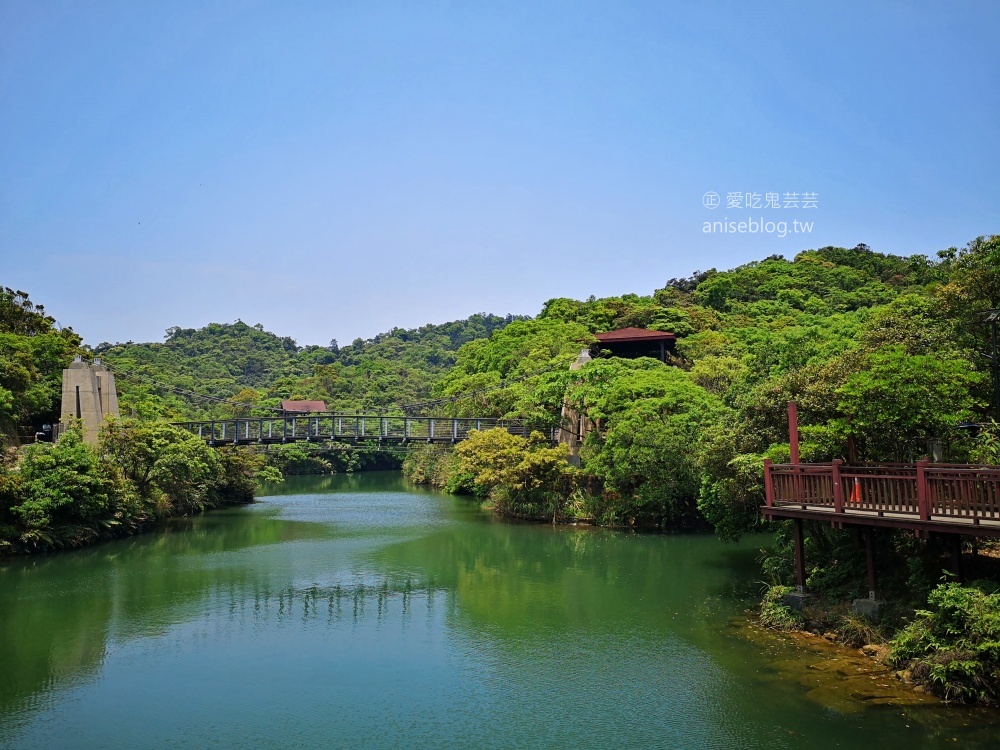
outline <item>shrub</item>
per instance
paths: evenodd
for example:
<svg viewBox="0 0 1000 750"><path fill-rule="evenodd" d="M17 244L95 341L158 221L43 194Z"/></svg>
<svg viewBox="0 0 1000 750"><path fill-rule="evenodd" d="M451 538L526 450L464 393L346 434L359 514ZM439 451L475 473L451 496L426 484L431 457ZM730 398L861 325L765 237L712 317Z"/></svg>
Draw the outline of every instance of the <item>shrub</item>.
<svg viewBox="0 0 1000 750"><path fill-rule="evenodd" d="M221 478L223 471L217 452L193 434L163 422L139 422L131 420L109 420L101 431L100 449L107 462L121 471L126 479L132 482L141 497L158 504L165 513L185 514L205 509L210 487Z"/></svg>
<svg viewBox="0 0 1000 750"><path fill-rule="evenodd" d="M315 451L296 443L289 443L281 446L271 455L271 461L282 475L319 474L332 473L333 464Z"/></svg>
<svg viewBox="0 0 1000 750"><path fill-rule="evenodd" d="M841 618L836 630L837 634L845 644L857 648L871 644L879 644L884 642L884 637L879 627L864 616L847 611Z"/></svg>
<svg viewBox="0 0 1000 750"><path fill-rule="evenodd" d="M792 587L777 585L769 587L762 600L760 610L760 621L763 626L777 630L787 631L801 628L804 622L802 615L785 604L783 600L785 595L791 593Z"/></svg>
<svg viewBox="0 0 1000 750"><path fill-rule="evenodd" d="M918 610L915 620L898 634L890 643L890 659L895 666L909 669L914 681L928 685L932 691L950 701L996 704L1000 698L1000 593L987 593L980 588L952 583L938 585L928 597L928 610Z"/></svg>
<svg viewBox="0 0 1000 750"><path fill-rule="evenodd" d="M8 475L2 495L5 506L3 514L9 525L5 533L8 540L21 548L37 549L80 545L98 535L104 527L118 523L114 517L117 483L115 475L99 462L96 451L84 442L79 427L75 426L66 431L58 443L39 443L26 448L15 477Z"/></svg>

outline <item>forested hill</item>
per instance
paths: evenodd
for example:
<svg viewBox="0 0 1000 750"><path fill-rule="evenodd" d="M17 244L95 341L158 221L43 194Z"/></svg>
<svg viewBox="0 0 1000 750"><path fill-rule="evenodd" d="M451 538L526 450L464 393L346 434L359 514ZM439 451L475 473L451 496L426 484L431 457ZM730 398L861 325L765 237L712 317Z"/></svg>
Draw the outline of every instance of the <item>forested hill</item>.
<svg viewBox="0 0 1000 750"><path fill-rule="evenodd" d="M803 251L790 260L777 255L727 271L712 270L672 281L651 296L549 301L536 319L510 325L487 340L471 342L459 350L456 365L442 378L441 392L456 399L448 408L483 416L516 415L552 425L566 401L598 423L583 449L584 471L603 483L606 504L586 512L608 522L671 524L702 516L726 536L737 536L758 520L763 459L788 460L786 402L798 401L804 460L910 461L938 445L947 461L1000 462L1000 431L986 427L974 441L962 422L988 423L991 417L990 332L982 313L1000 307L1000 235L941 251L934 257L885 255L864 246ZM573 374L566 368L593 333L626 326L671 330L678 335L678 358L668 366L651 359L597 359ZM521 513L532 503L520 497ZM503 379L511 385L490 391Z"/></svg>
<svg viewBox="0 0 1000 750"><path fill-rule="evenodd" d="M139 416L175 418L225 416L259 407L277 406L282 398L324 399L332 410L373 410L428 399L439 376L454 364L457 350L467 342L487 337L519 318L478 313L466 319L411 329L396 328L366 340L360 338L343 348L333 339L328 346L298 346L295 340L265 331L261 325L250 326L240 320L230 324L213 323L198 329L169 328L164 343L102 344L94 349L121 375L117 381L124 411L135 409ZM236 400L246 407L212 403L197 395Z"/></svg>
<svg viewBox="0 0 1000 750"><path fill-rule="evenodd" d="M702 468L671 488L692 503L702 477L732 478L732 491L746 483L734 476L740 456L753 456L746 472L783 437L783 402L796 397L818 457L839 450L848 420L869 456L914 449L926 437L949 439L951 427L962 419L986 419L990 395L987 361L977 353L988 347L988 327L982 324L981 311L1000 306L1000 240L994 236L942 251L935 257L886 255L863 246L802 251L792 259L774 256L727 271L710 270L670 281L651 295L549 300L535 318L479 314L462 321L392 331L347 345L305 346L240 321L194 329L170 328L163 343L102 344L95 348L118 372L123 413L172 419L246 414L288 398L322 399L334 410L380 410L432 399L439 414L527 417L541 426L554 424L567 395L602 422L602 446L592 465L608 475L627 465L623 455L611 462L612 447L652 420L690 420L691 432L677 435L679 454L690 464L696 434ZM8 435L19 425L51 420L58 406L58 373L80 343L70 330L59 333L23 294L6 292L0 319L0 418ZM599 361L572 379L567 366L598 332L628 326L674 331L678 337L677 368L648 362ZM611 481L624 494L647 483L638 473ZM237 403L212 403L184 393L188 391ZM890 377L893 372L914 375L897 386ZM21 330L26 315L40 330ZM658 442L670 432L657 429Z"/></svg>

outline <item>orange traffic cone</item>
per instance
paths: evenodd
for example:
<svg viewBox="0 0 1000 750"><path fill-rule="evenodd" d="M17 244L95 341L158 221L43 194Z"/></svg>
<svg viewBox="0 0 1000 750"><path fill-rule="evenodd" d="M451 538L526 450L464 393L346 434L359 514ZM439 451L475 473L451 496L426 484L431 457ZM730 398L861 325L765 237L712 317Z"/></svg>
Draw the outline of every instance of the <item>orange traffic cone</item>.
<svg viewBox="0 0 1000 750"><path fill-rule="evenodd" d="M859 480L856 476L854 479L854 485L851 491L849 502L854 503L860 503L861 499L860 486Z"/></svg>

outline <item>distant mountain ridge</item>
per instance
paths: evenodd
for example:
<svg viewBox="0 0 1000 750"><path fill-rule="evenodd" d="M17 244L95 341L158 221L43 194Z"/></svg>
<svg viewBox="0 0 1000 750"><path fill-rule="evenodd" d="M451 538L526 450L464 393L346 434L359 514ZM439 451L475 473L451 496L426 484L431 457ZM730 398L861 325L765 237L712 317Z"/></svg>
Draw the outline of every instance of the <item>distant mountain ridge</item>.
<svg viewBox="0 0 1000 750"><path fill-rule="evenodd" d="M261 324L249 325L240 320L233 323L212 323L200 328L167 328L165 342L101 344L92 350L120 372L131 374L121 379L122 403L140 415L174 418L221 416L219 406L178 391L226 399L236 398L250 406L276 407L282 398L313 398L323 400L331 407L345 410L379 408L428 398L438 377L455 363L455 353L463 344L485 337L526 316L500 316L480 312L465 319L407 329L398 328L340 347L335 339L327 346L299 346L294 339L266 331Z"/></svg>

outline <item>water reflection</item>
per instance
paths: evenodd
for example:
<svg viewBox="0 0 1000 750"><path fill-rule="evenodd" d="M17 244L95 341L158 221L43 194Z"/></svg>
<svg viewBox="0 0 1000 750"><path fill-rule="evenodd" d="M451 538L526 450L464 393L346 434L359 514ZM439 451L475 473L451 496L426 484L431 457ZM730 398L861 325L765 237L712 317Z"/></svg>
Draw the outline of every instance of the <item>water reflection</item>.
<svg viewBox="0 0 1000 750"><path fill-rule="evenodd" d="M755 588L758 539L730 547L704 536L643 536L600 530L498 523L461 500L407 489L398 475L369 475L299 478L258 504L171 523L158 533L79 552L0 564L0 744L21 747L122 745L137 747L193 746L326 747L333 743L377 746L792 747L832 747L860 742L893 745L910 724L918 733L908 744L932 747L959 735L967 746L988 746L998 725L978 714L978 726L962 727L957 715L925 711L914 719L891 707L879 711L829 698L836 686L803 683L787 641L750 642L729 626Z"/></svg>

